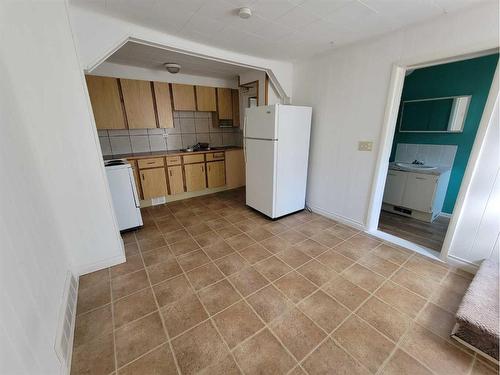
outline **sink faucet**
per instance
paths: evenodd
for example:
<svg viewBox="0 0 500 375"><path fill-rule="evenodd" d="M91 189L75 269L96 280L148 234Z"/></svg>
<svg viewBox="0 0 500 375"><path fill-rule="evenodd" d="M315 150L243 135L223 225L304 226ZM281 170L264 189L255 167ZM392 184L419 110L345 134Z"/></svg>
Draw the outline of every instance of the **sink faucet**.
<svg viewBox="0 0 500 375"><path fill-rule="evenodd" d="M424 165L424 162L420 161L416 159L410 164L417 165Z"/></svg>

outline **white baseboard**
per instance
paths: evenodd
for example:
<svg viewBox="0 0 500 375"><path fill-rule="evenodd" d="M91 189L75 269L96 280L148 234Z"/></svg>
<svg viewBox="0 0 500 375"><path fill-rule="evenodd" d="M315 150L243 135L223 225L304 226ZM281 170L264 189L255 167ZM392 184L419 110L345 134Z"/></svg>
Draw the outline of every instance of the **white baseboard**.
<svg viewBox="0 0 500 375"><path fill-rule="evenodd" d="M158 203L153 203L153 199L141 200L140 203L140 207L143 208L153 206L158 204L162 204L195 197L202 196L219 192L228 190L232 190L236 188L229 188L224 186L222 187L212 188L208 188L203 190L192 192L187 192L174 195L169 195L161 198L165 200L158 200Z"/></svg>
<svg viewBox="0 0 500 375"><path fill-rule="evenodd" d="M451 254L448 254L448 263L456 267L464 270L475 275L479 268L479 265L476 264L459 257L455 256Z"/></svg>
<svg viewBox="0 0 500 375"><path fill-rule="evenodd" d="M95 263L84 265L78 268L76 273L80 276L89 273L96 271L116 265L126 262L126 258L124 252L123 254L113 257L101 260Z"/></svg>
<svg viewBox="0 0 500 375"><path fill-rule="evenodd" d="M309 207L313 212L317 213L346 225L353 227L359 230L366 230L364 223L359 222L334 213L328 211L317 206L306 203L307 207Z"/></svg>

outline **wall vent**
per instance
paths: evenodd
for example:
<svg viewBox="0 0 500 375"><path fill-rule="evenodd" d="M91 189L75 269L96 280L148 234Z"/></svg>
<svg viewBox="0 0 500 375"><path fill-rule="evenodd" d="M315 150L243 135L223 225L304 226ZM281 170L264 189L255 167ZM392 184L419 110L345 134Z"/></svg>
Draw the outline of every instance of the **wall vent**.
<svg viewBox="0 0 500 375"><path fill-rule="evenodd" d="M56 337L55 350L60 361L65 371L62 372L68 375L70 371L74 329L76 314L78 287L77 280L70 271L67 274L63 296L59 314L59 328Z"/></svg>

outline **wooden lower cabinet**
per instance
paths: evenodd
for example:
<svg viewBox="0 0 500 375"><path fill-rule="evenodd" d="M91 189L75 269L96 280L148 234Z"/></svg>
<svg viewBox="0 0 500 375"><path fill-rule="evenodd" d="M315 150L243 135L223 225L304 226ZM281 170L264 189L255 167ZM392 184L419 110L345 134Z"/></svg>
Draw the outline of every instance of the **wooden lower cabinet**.
<svg viewBox="0 0 500 375"><path fill-rule="evenodd" d="M206 178L205 163L198 163L196 164L188 164L184 165L185 176L186 184L186 191L189 192L195 191L202 190L206 188Z"/></svg>
<svg viewBox="0 0 500 375"><path fill-rule="evenodd" d="M208 188L213 188L223 186L225 185L225 168L224 161L216 161L212 162L207 162L207 174Z"/></svg>
<svg viewBox="0 0 500 375"><path fill-rule="evenodd" d="M174 195L185 192L184 191L184 187L182 169L181 165L176 165L178 166L172 166L167 168L168 172L168 176L170 191L170 195Z"/></svg>
<svg viewBox="0 0 500 375"><path fill-rule="evenodd" d="M162 166L161 168L156 168L146 169L140 170L140 174L142 190L144 199L148 199L160 197L167 195L167 186L166 181L165 170Z"/></svg>
<svg viewBox="0 0 500 375"><path fill-rule="evenodd" d="M243 150L239 149L229 150L225 151L226 184L228 189L237 188L245 185L245 163Z"/></svg>

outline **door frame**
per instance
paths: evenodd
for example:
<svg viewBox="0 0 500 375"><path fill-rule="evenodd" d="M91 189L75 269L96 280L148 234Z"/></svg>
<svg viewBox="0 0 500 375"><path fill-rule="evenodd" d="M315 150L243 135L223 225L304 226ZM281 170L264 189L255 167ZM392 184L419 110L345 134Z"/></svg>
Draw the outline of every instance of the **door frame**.
<svg viewBox="0 0 500 375"><path fill-rule="evenodd" d="M406 71L410 70L459 61L487 55L500 52L498 48L485 50L481 50L471 53L459 55L437 60L425 61L417 60L393 64L380 139L380 146L378 150L374 175L373 177L368 209L366 215L366 231L380 237L378 225L390 156L402 93ZM465 171L441 251L438 256L442 261L447 261L449 252L454 240L458 224L464 212L464 204L475 172L478 167L478 162L495 105L499 98L499 64L497 63L492 83L488 95ZM427 255L436 256L436 252L429 251ZM401 242L409 242L405 240Z"/></svg>

